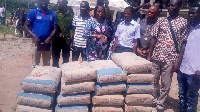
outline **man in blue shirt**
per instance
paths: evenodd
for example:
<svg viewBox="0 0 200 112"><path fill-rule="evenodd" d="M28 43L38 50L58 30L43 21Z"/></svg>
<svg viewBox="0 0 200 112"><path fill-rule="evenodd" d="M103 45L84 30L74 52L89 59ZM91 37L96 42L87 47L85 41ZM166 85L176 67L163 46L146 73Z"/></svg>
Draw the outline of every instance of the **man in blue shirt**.
<svg viewBox="0 0 200 112"><path fill-rule="evenodd" d="M38 65L39 65L41 56L42 54L43 61L43 65L46 66L50 66L50 60L51 56L50 47L51 46L50 43L52 39L52 38L55 34L57 26L57 21L56 14L48 9L48 4L51 2L48 0L39 0L37 1L39 6L37 9L32 9L28 12L27 17L25 24L25 30L32 36L34 44L35 44L34 47L36 47L35 52L33 58L34 56L33 66Z"/></svg>
<svg viewBox="0 0 200 112"><path fill-rule="evenodd" d="M137 48L137 39L141 38L140 37L140 26L137 22L132 19L134 13L134 9L131 7L126 7L124 13L124 21L121 22L117 27L117 29L115 33L115 42L113 47L112 52L118 53L125 52L131 52L135 53Z"/></svg>

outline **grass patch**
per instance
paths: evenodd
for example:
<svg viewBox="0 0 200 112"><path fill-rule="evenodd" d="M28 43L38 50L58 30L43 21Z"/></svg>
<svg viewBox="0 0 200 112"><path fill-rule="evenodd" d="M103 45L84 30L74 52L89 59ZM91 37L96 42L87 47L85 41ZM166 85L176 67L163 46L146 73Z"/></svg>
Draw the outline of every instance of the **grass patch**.
<svg viewBox="0 0 200 112"><path fill-rule="evenodd" d="M0 26L0 33L4 34L4 30L5 32L5 34L10 34L14 35L15 33L15 29L13 28L7 27L7 25L5 29L5 26Z"/></svg>

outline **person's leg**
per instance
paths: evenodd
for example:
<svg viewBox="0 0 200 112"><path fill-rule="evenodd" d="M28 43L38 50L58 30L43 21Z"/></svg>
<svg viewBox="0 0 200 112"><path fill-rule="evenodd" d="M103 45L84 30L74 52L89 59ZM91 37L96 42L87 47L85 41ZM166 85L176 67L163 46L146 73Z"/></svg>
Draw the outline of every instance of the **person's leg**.
<svg viewBox="0 0 200 112"><path fill-rule="evenodd" d="M154 98L154 103L157 104L157 99L159 98L160 88L159 84L160 76L161 75L160 72L161 71L160 62L156 61L152 61L152 71L151 71L154 76L154 80L152 84L154 88L152 95Z"/></svg>
<svg viewBox="0 0 200 112"><path fill-rule="evenodd" d="M170 90L170 87L171 85L173 72L172 71L173 64L162 63L161 66L161 87L162 85L161 90L160 97L158 99L157 104L157 108L161 110L165 109L164 108L164 104L166 97L167 97Z"/></svg>
<svg viewBox="0 0 200 112"><path fill-rule="evenodd" d="M34 58L35 62L34 64L36 65L39 65L41 56L41 53L42 55L41 51L39 51L35 50L35 58L34 56L35 60Z"/></svg>
<svg viewBox="0 0 200 112"><path fill-rule="evenodd" d="M81 53L82 61L86 61L86 48L80 48L81 52L80 50Z"/></svg>
<svg viewBox="0 0 200 112"><path fill-rule="evenodd" d="M194 79L195 75L187 75L188 90L187 95L187 112L197 112L197 107L199 95L198 90L199 92L199 81Z"/></svg>
<svg viewBox="0 0 200 112"><path fill-rule="evenodd" d="M59 67L59 61L61 49L57 44L53 42L52 47L52 54L53 62L52 66L55 67Z"/></svg>
<svg viewBox="0 0 200 112"><path fill-rule="evenodd" d="M63 63L65 63L69 62L70 52L70 46L66 44L65 44L62 49L62 53Z"/></svg>
<svg viewBox="0 0 200 112"><path fill-rule="evenodd" d="M42 51L41 50L42 54L43 59L42 57L43 61L43 65L46 66L50 66L51 52L52 51Z"/></svg>
<svg viewBox="0 0 200 112"><path fill-rule="evenodd" d="M73 46L72 57L72 61L78 61L78 60L80 53L78 50L79 49L75 46Z"/></svg>
<svg viewBox="0 0 200 112"><path fill-rule="evenodd" d="M2 25L5 25L5 17L2 17L2 21L1 19L2 22Z"/></svg>
<svg viewBox="0 0 200 112"><path fill-rule="evenodd" d="M187 101L186 97L187 93L188 87L186 75L179 70L177 73L177 77L179 89L179 106L180 112L186 112L187 104L186 105Z"/></svg>

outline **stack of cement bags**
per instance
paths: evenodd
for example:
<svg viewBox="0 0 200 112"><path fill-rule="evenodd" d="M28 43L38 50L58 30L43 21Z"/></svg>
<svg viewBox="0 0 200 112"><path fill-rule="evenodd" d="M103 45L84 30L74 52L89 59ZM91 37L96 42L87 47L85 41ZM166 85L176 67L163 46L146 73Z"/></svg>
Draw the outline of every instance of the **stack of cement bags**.
<svg viewBox="0 0 200 112"><path fill-rule="evenodd" d="M91 96L90 92L94 91L95 89L95 80L97 76L96 69L93 68L87 65L88 62L81 62L75 61L77 62L70 62L62 65L61 69L62 69L61 88L61 92L60 92L58 97L57 98L57 105L55 109L56 112L78 112L76 111L84 112L88 112L89 110L88 106L90 105L91 101Z"/></svg>
<svg viewBox="0 0 200 112"><path fill-rule="evenodd" d="M151 95L153 91L153 87L151 83L152 83L154 78L152 74L148 73L148 70L151 70L152 66L152 63L143 58L142 58L138 56L133 53L128 53L124 52L126 53L117 53L113 55L112 60L120 67L128 73L127 80L127 86L126 90L127 94L125 98L125 112L151 112L156 111L151 106L153 102L153 96Z"/></svg>
<svg viewBox="0 0 200 112"><path fill-rule="evenodd" d="M126 91L126 85L124 82L127 78L127 73L117 66L114 62L110 61L105 61L96 61L92 63L97 63L93 65L102 65L98 67L97 68L97 78L95 90L95 94L92 99L93 106L92 111L93 112L123 112L123 108L122 107L124 103L124 97L121 93L125 91Z"/></svg>
<svg viewBox="0 0 200 112"><path fill-rule="evenodd" d="M16 112L23 112L28 111L33 112L31 111L38 112L52 112L53 106L54 108L54 103L57 90L61 77L61 70L58 68L47 66L36 66L32 71L21 83L22 89L23 91L18 94L17 99L17 103L19 104L17 107Z"/></svg>

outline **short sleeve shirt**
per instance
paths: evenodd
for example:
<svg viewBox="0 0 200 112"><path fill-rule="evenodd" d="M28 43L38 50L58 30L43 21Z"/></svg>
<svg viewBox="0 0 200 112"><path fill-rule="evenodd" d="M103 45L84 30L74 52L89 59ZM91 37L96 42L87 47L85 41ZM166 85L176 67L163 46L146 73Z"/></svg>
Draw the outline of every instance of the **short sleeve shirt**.
<svg viewBox="0 0 200 112"><path fill-rule="evenodd" d="M41 8L36 8L38 9L32 9L28 12L27 16L27 20L31 21L31 25L33 33L39 38L41 42L43 42L49 37L52 32L54 28L53 24L57 24L57 18L55 13L49 10L43 14L42 10L39 9Z"/></svg>
<svg viewBox="0 0 200 112"><path fill-rule="evenodd" d="M150 42L152 37L151 35L151 31L154 24L155 25L156 22L150 23L148 23L147 19L142 19L139 24L140 24L140 35L141 33L140 43L138 43L138 45L140 49L144 49L145 47L146 50L149 49Z"/></svg>
<svg viewBox="0 0 200 112"><path fill-rule="evenodd" d="M122 21L117 27L117 31L116 29L115 35L118 39L118 46L126 47L131 48L133 48L134 44L134 41L138 38L140 38L140 25L135 21L133 20L129 23L131 24L125 24L125 21Z"/></svg>
<svg viewBox="0 0 200 112"><path fill-rule="evenodd" d="M200 58L199 60L200 52L200 37L199 39L200 31L200 25L197 25L194 29L194 27L190 29L190 31L187 42L184 53L181 65L180 66L180 70L183 74L184 73L188 75L192 75L195 74L195 71L200 70Z"/></svg>
<svg viewBox="0 0 200 112"><path fill-rule="evenodd" d="M154 50L153 49L152 59L155 60L162 62L171 63L173 64L177 60L179 55L176 51L175 45L173 41L173 39L168 22L168 19L165 17L161 17L163 18L159 18L159 19L156 23L152 29L151 35L157 38L157 41ZM187 20L179 16L172 20L171 21L172 27L174 31L176 39L178 44L182 43L182 42L187 40L188 29L188 25Z"/></svg>

